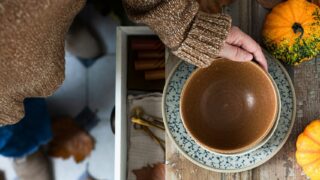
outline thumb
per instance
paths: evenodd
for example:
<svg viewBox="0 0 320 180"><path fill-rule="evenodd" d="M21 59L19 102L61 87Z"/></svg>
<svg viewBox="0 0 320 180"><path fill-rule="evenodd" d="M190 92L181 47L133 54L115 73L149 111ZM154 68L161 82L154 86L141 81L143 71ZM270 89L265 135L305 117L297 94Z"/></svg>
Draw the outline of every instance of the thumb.
<svg viewBox="0 0 320 180"><path fill-rule="evenodd" d="M226 58L233 61L237 61L242 62L251 61L253 59L253 55L250 53L246 51L239 47L233 46L229 44L225 43L219 54L220 57Z"/></svg>

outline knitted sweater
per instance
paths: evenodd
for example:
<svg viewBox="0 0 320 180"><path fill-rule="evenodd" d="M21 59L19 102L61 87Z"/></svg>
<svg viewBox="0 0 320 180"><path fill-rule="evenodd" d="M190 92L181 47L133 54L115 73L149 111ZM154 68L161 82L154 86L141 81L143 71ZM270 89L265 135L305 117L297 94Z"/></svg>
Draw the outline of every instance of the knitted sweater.
<svg viewBox="0 0 320 180"><path fill-rule="evenodd" d="M64 39L67 31L74 17L80 10L83 6L85 0L47 0L43 1L33 0L0 0L0 125L13 124L22 119L24 115L23 100L27 97L45 97L50 95L60 86L64 79ZM200 67L207 67L215 59L221 48L231 26L231 20L229 16L221 14L213 15L207 14L199 11L199 6L195 0L124 0L124 5L128 14L134 21L147 24L176 55L183 59Z"/></svg>
<svg viewBox="0 0 320 180"><path fill-rule="evenodd" d="M206 67L210 65L212 61L216 58L228 34L228 32L231 26L231 19L228 15L220 14L209 14L199 11L199 4L194 0L124 0L124 5L128 15L135 21L139 23L143 23L147 25L157 34L167 47L171 49L173 53L182 59L198 66L199 67Z"/></svg>
<svg viewBox="0 0 320 180"><path fill-rule="evenodd" d="M62 83L64 79L64 42L65 36L74 17L81 9L85 5L85 0L0 0L0 125L13 124L21 120L25 116L23 102L26 97L45 97L51 95Z"/></svg>

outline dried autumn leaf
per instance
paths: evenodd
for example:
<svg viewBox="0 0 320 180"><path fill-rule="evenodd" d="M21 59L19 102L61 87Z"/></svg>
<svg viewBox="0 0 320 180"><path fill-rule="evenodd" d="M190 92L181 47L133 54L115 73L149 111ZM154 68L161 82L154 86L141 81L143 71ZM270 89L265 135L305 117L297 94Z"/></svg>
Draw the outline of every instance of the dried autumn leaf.
<svg viewBox="0 0 320 180"><path fill-rule="evenodd" d="M133 173L136 175L137 179L138 180L165 180L165 164L161 163L157 163L159 164L155 164L152 166L148 165L147 167L144 167L140 169L133 170Z"/></svg>
<svg viewBox="0 0 320 180"><path fill-rule="evenodd" d="M284 0L258 0L256 1L264 7L264 8L271 9L275 6L283 1Z"/></svg>
<svg viewBox="0 0 320 180"><path fill-rule="evenodd" d="M53 140L49 144L49 155L55 157L60 157L66 159L72 156L75 160L78 163L84 160L91 152L94 147L94 141L92 137L88 133L82 129L75 123L73 119L69 118L61 118L54 121L52 126L53 132Z"/></svg>
<svg viewBox="0 0 320 180"><path fill-rule="evenodd" d="M218 13L222 11L222 7L214 0L197 0L199 4L200 8L201 11L212 14Z"/></svg>
<svg viewBox="0 0 320 180"><path fill-rule="evenodd" d="M4 172L0 170L0 180L5 180L6 178L5 177L5 173Z"/></svg>

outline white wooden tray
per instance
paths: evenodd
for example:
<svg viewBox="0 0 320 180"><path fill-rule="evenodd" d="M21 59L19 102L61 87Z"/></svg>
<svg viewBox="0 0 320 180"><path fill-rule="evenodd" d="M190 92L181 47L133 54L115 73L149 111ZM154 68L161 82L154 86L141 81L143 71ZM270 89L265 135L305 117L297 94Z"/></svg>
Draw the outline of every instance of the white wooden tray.
<svg viewBox="0 0 320 180"><path fill-rule="evenodd" d="M117 28L117 35L116 58L116 69L115 106L115 167L115 180L126 180L127 174L127 128L128 130L127 123L127 46L127 42L128 36L133 35L151 35L155 34L147 27L143 26L129 26L125 27L121 26Z"/></svg>

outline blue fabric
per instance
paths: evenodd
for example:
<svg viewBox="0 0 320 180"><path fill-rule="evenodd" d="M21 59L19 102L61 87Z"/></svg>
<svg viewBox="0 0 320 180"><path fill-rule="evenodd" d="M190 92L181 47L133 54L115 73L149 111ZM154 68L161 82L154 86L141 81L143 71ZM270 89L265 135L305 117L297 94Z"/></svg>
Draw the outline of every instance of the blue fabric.
<svg viewBox="0 0 320 180"><path fill-rule="evenodd" d="M4 156L18 158L32 153L38 150L40 146L47 143L52 137L50 116L49 115L46 104L45 99L41 98L29 98L24 100L25 113L25 117L18 123L14 125L10 125L2 127L0 127L0 154Z"/></svg>

